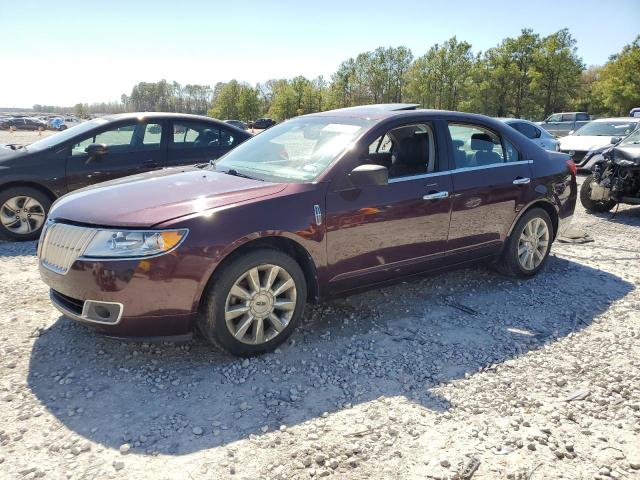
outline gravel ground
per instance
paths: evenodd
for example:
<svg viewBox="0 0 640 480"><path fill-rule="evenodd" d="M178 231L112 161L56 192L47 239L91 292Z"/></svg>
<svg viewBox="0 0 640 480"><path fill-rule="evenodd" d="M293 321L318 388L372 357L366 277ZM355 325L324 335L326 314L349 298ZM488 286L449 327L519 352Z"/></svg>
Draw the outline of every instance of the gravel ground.
<svg viewBox="0 0 640 480"><path fill-rule="evenodd" d="M36 272L35 244L0 243L0 478L101 478L214 479L300 478L505 479L627 479L640 477L640 295L635 285L640 281L640 208L621 207L616 217L587 215L579 205L574 225L590 233L595 242L582 244L555 244L545 272L525 282L509 280L481 266L399 284L308 309L302 325L288 344L275 353L249 360L224 357L197 340L187 344L126 343L105 338L60 316L49 304L47 290Z"/></svg>
<svg viewBox="0 0 640 480"><path fill-rule="evenodd" d="M13 132L6 130L0 130L0 144L28 144L57 133L56 131L46 130L42 132L32 131L25 131L21 130Z"/></svg>

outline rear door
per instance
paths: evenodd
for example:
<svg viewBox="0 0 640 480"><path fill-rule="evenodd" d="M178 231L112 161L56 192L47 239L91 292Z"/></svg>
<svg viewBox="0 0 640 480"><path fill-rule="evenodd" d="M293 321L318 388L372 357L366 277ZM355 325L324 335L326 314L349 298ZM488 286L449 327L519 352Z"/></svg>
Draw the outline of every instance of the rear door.
<svg viewBox="0 0 640 480"><path fill-rule="evenodd" d="M69 191L89 185L114 179L125 176L161 168L166 165L166 141L162 134L163 122L155 119L143 122L135 121L124 121L96 131L90 134L71 146L67 160L67 186ZM105 144L108 150L105 155L91 159L85 151L86 147L94 143Z"/></svg>
<svg viewBox="0 0 640 480"><path fill-rule="evenodd" d="M242 141L233 131L213 123L190 120L183 120L177 119L172 121L169 138L168 151L168 166L189 165L208 162L216 159L230 150L236 145Z"/></svg>
<svg viewBox="0 0 640 480"><path fill-rule="evenodd" d="M452 172L453 192L451 222L447 244L447 254L451 262L468 260L498 252L517 213L524 204L531 185L531 161L520 157L519 153L509 141L498 133L482 125L468 123L448 122L448 130L453 153L452 158L454 168Z"/></svg>

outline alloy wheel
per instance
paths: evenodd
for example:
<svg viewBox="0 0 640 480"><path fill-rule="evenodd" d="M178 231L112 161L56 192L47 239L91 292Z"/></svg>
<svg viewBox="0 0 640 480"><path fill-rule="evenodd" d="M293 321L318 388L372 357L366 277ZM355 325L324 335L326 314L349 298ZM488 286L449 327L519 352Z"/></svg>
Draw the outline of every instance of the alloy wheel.
<svg viewBox="0 0 640 480"><path fill-rule="evenodd" d="M224 312L226 325L230 333L239 341L246 344L258 345L268 342L277 336L287 327L295 311L297 294L295 282L290 274L283 268L276 265L264 264L253 267L241 275L234 283L226 299Z"/></svg>
<svg viewBox="0 0 640 480"><path fill-rule="evenodd" d="M518 243L518 260L521 266L527 270L533 270L541 264L545 257L549 243L549 229L546 222L542 218L534 217L526 224L520 236Z"/></svg>
<svg viewBox="0 0 640 480"><path fill-rule="evenodd" d="M46 215L44 207L39 201L32 197L28 196L15 196L7 200L0 209L0 220L3 226L10 232L17 235L26 235L36 231L41 228L45 220Z"/></svg>

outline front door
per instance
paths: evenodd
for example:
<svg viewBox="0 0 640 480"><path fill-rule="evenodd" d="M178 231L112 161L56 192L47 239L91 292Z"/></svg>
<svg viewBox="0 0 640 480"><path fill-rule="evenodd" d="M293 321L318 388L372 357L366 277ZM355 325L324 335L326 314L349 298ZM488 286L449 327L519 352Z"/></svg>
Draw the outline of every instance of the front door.
<svg viewBox="0 0 640 480"><path fill-rule="evenodd" d="M164 167L166 160L166 144L162 138L162 122L143 122L131 121L117 124L97 133L93 133L72 146L67 161L67 187L69 191L93 184ZM87 146L94 143L107 145L107 153L98 157L90 158L85 150Z"/></svg>
<svg viewBox="0 0 640 480"><path fill-rule="evenodd" d="M495 132L479 125L450 123L448 129L450 133L455 168L452 173L453 193L451 223L447 245L447 255L451 261L463 261L498 252L517 213L524 203L530 187L531 169L531 162L519 158L519 154L510 142Z"/></svg>
<svg viewBox="0 0 640 480"><path fill-rule="evenodd" d="M330 274L330 291L337 292L385 281L397 277L426 270L442 261L449 227L451 180L450 173L438 171L438 151L432 124L420 123L396 127L383 135L371 144L360 163L375 163L389 168L389 184L381 186L349 187L328 193L326 205L327 215L327 250Z"/></svg>

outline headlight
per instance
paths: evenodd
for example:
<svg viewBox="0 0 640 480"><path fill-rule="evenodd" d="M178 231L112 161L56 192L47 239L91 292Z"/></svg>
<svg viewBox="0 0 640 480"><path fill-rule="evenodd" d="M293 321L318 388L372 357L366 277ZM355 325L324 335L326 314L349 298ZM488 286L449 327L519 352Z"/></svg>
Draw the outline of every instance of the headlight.
<svg viewBox="0 0 640 480"><path fill-rule="evenodd" d="M96 258L121 258L149 256L167 252L178 246L184 239L188 232L187 228L178 230L153 231L120 230L98 230L84 252L83 257Z"/></svg>

